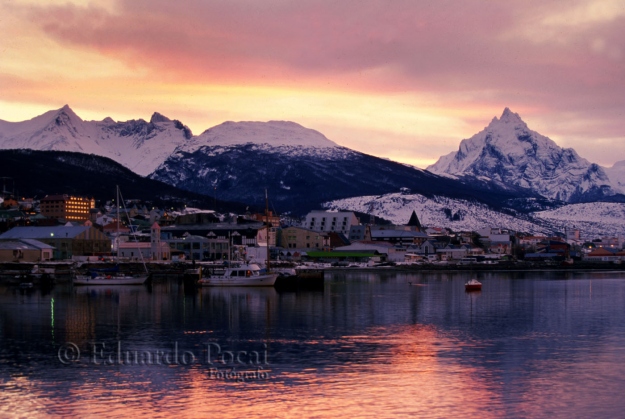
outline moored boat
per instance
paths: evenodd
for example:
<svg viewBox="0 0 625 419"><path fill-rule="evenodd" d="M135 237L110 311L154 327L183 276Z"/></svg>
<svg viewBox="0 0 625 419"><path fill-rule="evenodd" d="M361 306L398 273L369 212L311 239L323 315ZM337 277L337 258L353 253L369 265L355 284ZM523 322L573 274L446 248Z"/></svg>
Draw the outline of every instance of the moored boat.
<svg viewBox="0 0 625 419"><path fill-rule="evenodd" d="M137 285L144 284L148 279L150 275L126 275L121 273L105 274L94 272L88 275L76 275L73 280L73 285Z"/></svg>
<svg viewBox="0 0 625 419"><path fill-rule="evenodd" d="M473 278L465 283L465 290L468 291L480 291L482 287L482 283Z"/></svg>
<svg viewBox="0 0 625 419"><path fill-rule="evenodd" d="M214 271L209 273L204 269L204 276L198 280L198 285L203 287L218 286L274 286L278 275L277 273L271 273L263 272L257 264L242 264L241 265L228 267L221 271Z"/></svg>
<svg viewBox="0 0 625 419"><path fill-rule="evenodd" d="M149 273L141 252L139 252L145 271L145 274L132 274L130 275L119 272L119 265L111 269L92 270L87 274L74 274L73 281L73 285L140 285L145 283L150 280L152 275ZM118 206L117 213L117 233L116 237L117 243L117 259L119 259L119 245L120 223L120 218L119 214L120 210L119 203L125 202L121 199L121 194L118 185L116 189Z"/></svg>

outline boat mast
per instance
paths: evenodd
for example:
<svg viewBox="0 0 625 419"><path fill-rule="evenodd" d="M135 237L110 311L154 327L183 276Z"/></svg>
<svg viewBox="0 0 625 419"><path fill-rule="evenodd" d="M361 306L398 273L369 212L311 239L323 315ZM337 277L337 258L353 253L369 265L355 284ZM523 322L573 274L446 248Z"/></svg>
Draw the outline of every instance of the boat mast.
<svg viewBox="0 0 625 419"><path fill-rule="evenodd" d="M119 198L120 200L120 194L119 185L116 185L116 198L117 210L116 237L116 241L117 245L116 250L116 257L118 263L119 261L119 246L120 240L119 242L120 226L120 203Z"/></svg>
<svg viewBox="0 0 625 419"><path fill-rule="evenodd" d="M267 189L265 189L266 206L265 210L266 220L267 238L266 236L267 244L266 265L266 270L269 274L270 270L270 245L269 234L270 230L269 225L269 219L268 200L268 196Z"/></svg>

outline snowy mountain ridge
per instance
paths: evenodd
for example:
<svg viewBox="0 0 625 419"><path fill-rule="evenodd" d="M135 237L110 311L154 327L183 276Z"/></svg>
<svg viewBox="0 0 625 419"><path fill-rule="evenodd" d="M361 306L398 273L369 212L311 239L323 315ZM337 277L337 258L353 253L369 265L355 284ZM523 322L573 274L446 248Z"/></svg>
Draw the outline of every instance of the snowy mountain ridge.
<svg viewBox="0 0 625 419"><path fill-rule="evenodd" d="M544 197L571 203L592 201L624 192L618 185L610 181L605 169L582 158L572 148L561 148L552 140L530 129L520 116L506 107L500 118L495 117L486 128L468 139L462 140L458 150L442 157L434 164L426 168L430 172L455 178L471 177L490 180L502 186L518 186L536 191Z"/></svg>
<svg viewBox="0 0 625 419"><path fill-rule="evenodd" d="M276 153L315 155L321 157L336 153L340 155L350 152L328 139L319 132L289 121L247 122L224 122L194 137L190 129L177 120L172 120L155 111L148 123L144 119L116 122L108 117L101 121L83 121L67 104L60 109L49 111L28 121L12 122L0 120L0 149L25 149L81 152L110 158L143 176L151 174L176 151L191 153L201 148L212 148L212 154L248 143L264 149L274 148Z"/></svg>
<svg viewBox="0 0 625 419"><path fill-rule="evenodd" d="M422 225L428 227L446 227L456 231L474 231L488 227L508 229L525 233L550 235L556 232L564 233L568 229L579 229L582 239L589 240L606 236L625 235L625 225L622 221L625 217L625 204L602 202L565 205L557 209L530 213L520 217L494 210L485 205L460 199L454 199L438 196L428 197L418 194L393 193L377 196L365 196L331 201L323 204L325 208L332 210L345 210L356 211L381 217L399 225L406 225L413 210L417 213Z"/></svg>
<svg viewBox="0 0 625 419"><path fill-rule="evenodd" d="M183 144L191 138L191 130L178 121L169 119L155 112L149 123L141 119L122 122L116 122L107 117L102 121L84 121L73 112L67 104L62 109L47 112L28 121L16 122L0 121L0 149L21 149L67 151L96 155L110 158L143 176L148 175L170 155L176 147Z"/></svg>

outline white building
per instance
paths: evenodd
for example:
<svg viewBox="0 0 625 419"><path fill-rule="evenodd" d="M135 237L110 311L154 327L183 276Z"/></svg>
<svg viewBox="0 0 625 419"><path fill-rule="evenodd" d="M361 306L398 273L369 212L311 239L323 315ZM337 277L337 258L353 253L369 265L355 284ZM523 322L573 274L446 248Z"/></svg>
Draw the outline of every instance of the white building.
<svg viewBox="0 0 625 419"><path fill-rule="evenodd" d="M315 231L328 233L332 232L343 233L346 237L348 236L352 225L358 225L359 221L353 212L334 212L315 210L308 213L302 227Z"/></svg>

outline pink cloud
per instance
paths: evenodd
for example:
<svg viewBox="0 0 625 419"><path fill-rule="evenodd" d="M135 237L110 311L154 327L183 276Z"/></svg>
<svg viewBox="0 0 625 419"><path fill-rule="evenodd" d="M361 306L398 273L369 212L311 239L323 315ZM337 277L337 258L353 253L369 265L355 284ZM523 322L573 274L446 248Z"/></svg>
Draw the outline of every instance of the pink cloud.
<svg viewBox="0 0 625 419"><path fill-rule="evenodd" d="M402 0L388 1L285 1L225 0L221 1L119 0L117 14L100 9L71 6L30 6L22 11L48 35L58 41L120 58L126 62L146 65L153 69L153 76L175 81L210 83L228 82L271 85L319 87L330 90L363 90L377 93L414 91L440 95L453 107L485 106L500 110L507 105L520 112L578 115L603 123L610 135L624 135L625 126L622 110L625 106L625 20L622 15L608 21L580 26L574 32L564 27L561 35L541 41L529 39L524 33L540 35L545 29L541 23L544 16L580 3L553 1L498 2L469 0L459 2Z"/></svg>

